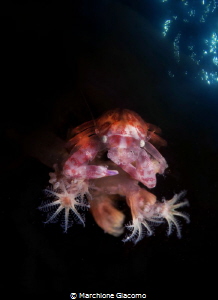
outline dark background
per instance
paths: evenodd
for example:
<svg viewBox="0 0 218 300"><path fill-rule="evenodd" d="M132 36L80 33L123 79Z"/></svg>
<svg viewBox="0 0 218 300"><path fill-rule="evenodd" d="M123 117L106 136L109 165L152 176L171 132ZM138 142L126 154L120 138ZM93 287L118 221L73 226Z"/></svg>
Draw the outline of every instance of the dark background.
<svg viewBox="0 0 218 300"><path fill-rule="evenodd" d="M148 299L173 299L203 296L211 297L215 290L213 271L216 272L217 214L218 189L217 178L218 141L217 128L218 107L217 102L217 86L209 86L192 78L181 75L172 78L167 75L169 69L185 70L185 66L177 64L173 59L172 46L155 27L159 12L152 1L136 1L82 0L78 1L7 1L2 10L1 25L2 92L1 107L1 173L2 269L3 279L2 284L9 295L13 293L44 299L69 299L70 292L100 293L146 293ZM86 228L76 224L65 235L58 224L43 225L46 216L36 209L45 198L43 190L47 185L51 169L40 161L26 154L24 138L36 131L42 132L47 128L61 138L66 138L67 128L99 116L105 111L117 107L126 107L139 113L145 120L161 127L169 146L162 151L170 165L167 176L158 178L158 184L154 191L160 197L171 197L175 193L185 189L191 206L186 210L190 215L191 223L187 225L181 221L183 238L178 240L175 233L170 237L166 237L166 225L161 226L153 237L146 237L136 245L122 242L122 238L115 238L103 232L95 223L91 215L87 213ZM41 149L43 142L39 134L32 147ZM186 62L190 68L191 63L187 57Z"/></svg>

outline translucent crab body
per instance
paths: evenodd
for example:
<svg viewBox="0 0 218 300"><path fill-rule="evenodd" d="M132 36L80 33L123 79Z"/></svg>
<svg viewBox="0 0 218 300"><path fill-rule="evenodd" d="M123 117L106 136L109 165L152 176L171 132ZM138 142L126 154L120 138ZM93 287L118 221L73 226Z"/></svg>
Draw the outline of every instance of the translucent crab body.
<svg viewBox="0 0 218 300"><path fill-rule="evenodd" d="M53 187L47 192L55 198L53 202L43 205L42 209L57 207L56 211L49 214L47 222L54 221L61 211L65 211L64 218L64 226L65 232L72 223L68 221L71 212L77 220L84 224L84 219L78 211L80 207L85 207L90 209L98 225L107 232L115 236L121 235L124 230L123 224L125 219L124 213L117 209L115 204L117 196L126 201L131 211L132 221L127 227L131 232L124 241L132 240L137 243L146 233L150 235L154 232L149 224L161 224L165 218L169 224L168 235L172 232L173 225L177 230L177 236L181 236L180 228L177 221L176 216L184 217L188 222L188 216L176 210L187 204L187 201L178 203L184 193L174 196L172 200L159 202L153 194L147 190L156 186L156 173L163 174L167 167L167 163L156 147L165 146L166 142L159 136L160 129L152 124L147 123L134 111L117 109L108 112L96 120L87 122L77 127L70 132L70 137L66 144L69 154L62 164L54 167L55 171L50 174L50 183ZM140 182L144 187L139 186Z"/></svg>

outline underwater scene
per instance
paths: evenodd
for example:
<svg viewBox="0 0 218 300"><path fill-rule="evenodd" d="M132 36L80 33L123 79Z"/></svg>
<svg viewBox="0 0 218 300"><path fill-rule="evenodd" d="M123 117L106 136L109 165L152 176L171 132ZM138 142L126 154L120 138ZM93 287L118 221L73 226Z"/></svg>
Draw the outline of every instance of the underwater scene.
<svg viewBox="0 0 218 300"><path fill-rule="evenodd" d="M215 294L215 279L212 275L217 260L218 184L218 2L214 0L119 0L14 1L5 2L2 11L2 64L1 149L1 211L2 231L3 275L2 287L9 296L12 290L27 299L127 298L168 299L210 297Z"/></svg>

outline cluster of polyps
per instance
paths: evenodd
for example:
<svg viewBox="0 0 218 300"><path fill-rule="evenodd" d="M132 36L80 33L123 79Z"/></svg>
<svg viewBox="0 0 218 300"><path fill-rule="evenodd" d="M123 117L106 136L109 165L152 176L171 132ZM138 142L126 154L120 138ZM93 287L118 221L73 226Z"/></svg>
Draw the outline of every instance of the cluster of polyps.
<svg viewBox="0 0 218 300"><path fill-rule="evenodd" d="M98 225L107 232L115 236L120 236L123 232L124 213L116 208L116 198L125 199L131 211L132 221L127 227L131 231L124 241L132 240L137 243L146 232L149 236L153 233L151 224L159 224L166 220L168 224L168 234L172 233L172 227L176 228L178 237L182 236L176 216L182 217L189 221L188 216L176 210L188 204L187 200L179 202L184 196L184 192L177 194L170 200L157 201L156 196L147 190L156 186L156 173L163 174L168 165L155 146L163 146L167 143L159 135L160 129L153 125L145 122L139 115L132 111L116 109L108 112L96 120L87 122L73 129L70 134L70 138L66 144L69 154L61 166L55 166L55 171L50 176L51 189L47 190L50 195L54 197L53 202L43 205L41 209L57 208L55 212L50 212L47 222L54 221L62 210L64 213L64 228L66 232L71 223L69 219L70 213L84 224L84 219L78 211L80 207L85 207L90 209Z"/></svg>

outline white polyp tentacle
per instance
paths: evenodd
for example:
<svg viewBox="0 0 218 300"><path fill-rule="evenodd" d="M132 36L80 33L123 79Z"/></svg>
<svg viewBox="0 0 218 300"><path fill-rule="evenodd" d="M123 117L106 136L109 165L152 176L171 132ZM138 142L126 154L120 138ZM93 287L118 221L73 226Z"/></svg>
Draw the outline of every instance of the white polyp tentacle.
<svg viewBox="0 0 218 300"><path fill-rule="evenodd" d="M124 241L132 241L136 243L143 238L146 233L149 236L153 234L153 231L149 223L159 223L159 220L153 218L155 211L156 196L146 190L141 188L138 186L132 186L132 190L130 194L127 195L128 203L131 211L132 217L132 223L126 227L133 232L130 235L126 237Z"/></svg>
<svg viewBox="0 0 218 300"><path fill-rule="evenodd" d="M147 235L152 235L153 233L147 221L146 220L142 220L139 218L134 218L132 222L132 224L126 226L126 228L133 232L132 233L126 237L123 241L123 242L132 241L136 244L138 242L143 238L145 234L146 234L145 229L147 230Z"/></svg>
<svg viewBox="0 0 218 300"><path fill-rule="evenodd" d="M88 192L88 185L87 181L76 181L68 182L63 178L58 182L58 190L52 190L46 189L45 191L53 196L53 197L57 199L50 203L43 205L38 208L43 210L49 208L56 206L59 206L54 213L49 217L45 223L49 223L55 220L56 217L60 214L62 210L65 210L64 215L64 227L65 233L69 225L69 219L70 211L72 211L79 221L85 226L84 220L78 211L77 212L76 206L85 207L85 208L89 207L83 200L85 196ZM55 186L57 183L55 181Z"/></svg>
<svg viewBox="0 0 218 300"><path fill-rule="evenodd" d="M61 204L60 205L54 213L55 214L51 214L53 215L45 222L46 223L44 224L49 223L56 218L56 217L64 208ZM44 208L42 207L44 206L40 207L40 209Z"/></svg>
<svg viewBox="0 0 218 300"><path fill-rule="evenodd" d="M173 226L175 226L177 231L177 235L180 239L181 237L181 231L179 223L176 217L175 216L184 218L188 224L190 221L189 217L184 213L177 211L178 208L186 206L189 204L187 200L182 201L184 202L177 203L180 199L184 197L186 193L186 191L182 191L181 193L177 194L176 193L172 199L167 201L164 198L164 202L157 205L157 207L156 212L159 217L166 219L166 220L168 224L168 234L169 236L172 232Z"/></svg>
<svg viewBox="0 0 218 300"><path fill-rule="evenodd" d="M65 222L64 231L67 232L69 220L69 215L70 209L71 208L67 207L65 209Z"/></svg>

